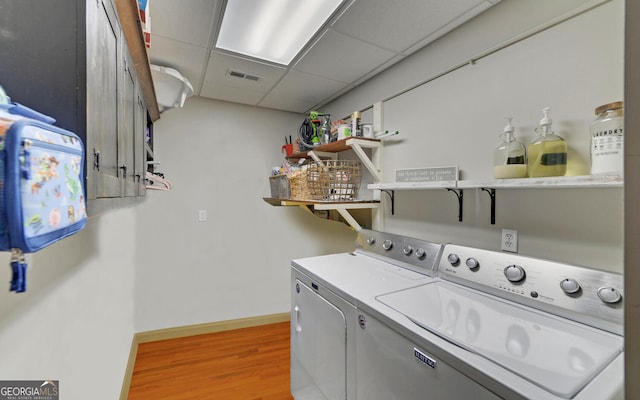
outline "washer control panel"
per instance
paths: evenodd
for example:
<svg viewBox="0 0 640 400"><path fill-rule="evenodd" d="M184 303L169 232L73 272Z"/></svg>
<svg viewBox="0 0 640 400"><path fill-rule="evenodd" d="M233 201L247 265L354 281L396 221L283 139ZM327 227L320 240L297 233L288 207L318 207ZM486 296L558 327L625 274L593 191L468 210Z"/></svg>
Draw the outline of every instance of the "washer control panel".
<svg viewBox="0 0 640 400"><path fill-rule="evenodd" d="M618 333L622 332L623 310L623 277L619 274L513 254L446 244L438 268L438 276L444 279L546 311Z"/></svg>
<svg viewBox="0 0 640 400"><path fill-rule="evenodd" d="M363 229L360 231L356 240L356 249L381 260L430 276L435 274L442 248L442 245L415 238L408 237L389 233Z"/></svg>

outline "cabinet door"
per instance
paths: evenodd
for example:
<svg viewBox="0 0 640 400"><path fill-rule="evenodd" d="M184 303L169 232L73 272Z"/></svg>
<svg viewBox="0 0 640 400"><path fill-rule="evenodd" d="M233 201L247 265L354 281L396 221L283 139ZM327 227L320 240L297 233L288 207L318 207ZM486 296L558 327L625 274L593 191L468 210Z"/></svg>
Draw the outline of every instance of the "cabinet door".
<svg viewBox="0 0 640 400"><path fill-rule="evenodd" d="M134 136L136 132L136 125L135 114L137 106L136 81L136 77L128 51L123 47L123 56L122 81L119 104L120 108L119 120L118 141L119 164L118 168L123 188L122 192L125 197L137 196L137 190L135 182L135 157Z"/></svg>
<svg viewBox="0 0 640 400"><path fill-rule="evenodd" d="M119 77L121 32L112 3L108 0L87 3L87 140L87 167L88 171L87 190L89 199L104 197L120 197L121 191L118 174L118 83Z"/></svg>

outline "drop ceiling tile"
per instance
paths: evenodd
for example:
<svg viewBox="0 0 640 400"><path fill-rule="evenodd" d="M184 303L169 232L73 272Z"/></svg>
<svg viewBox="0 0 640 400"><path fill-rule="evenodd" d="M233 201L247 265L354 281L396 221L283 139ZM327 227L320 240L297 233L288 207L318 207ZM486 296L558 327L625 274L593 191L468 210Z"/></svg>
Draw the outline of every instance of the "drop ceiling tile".
<svg viewBox="0 0 640 400"><path fill-rule="evenodd" d="M299 100L310 101L316 103L343 89L348 84L317 76L297 71L290 71L272 90L269 95L291 97Z"/></svg>
<svg viewBox="0 0 640 400"><path fill-rule="evenodd" d="M151 48L149 54L150 63L176 69L189 80L193 87L196 95L201 85L202 71L206 58L206 49L159 37L152 36L151 41Z"/></svg>
<svg viewBox="0 0 640 400"><path fill-rule="evenodd" d="M425 46L459 26L488 9L500 0L490 0L493 2L484 1L474 7L459 15L454 19L429 34L404 51L405 54L408 55L419 50Z"/></svg>
<svg viewBox="0 0 640 400"><path fill-rule="evenodd" d="M328 30L295 65L292 69L347 83L351 83L394 56L394 53L338 33L332 30Z"/></svg>
<svg viewBox="0 0 640 400"><path fill-rule="evenodd" d="M286 111L301 113L305 113L313 107L316 103L312 101L295 99L290 97L284 96L278 96L270 94L263 100L258 104L260 107L264 107L269 108Z"/></svg>
<svg viewBox="0 0 640 400"><path fill-rule="evenodd" d="M442 27L474 7L486 1L482 0L405 0L399 2L384 0L356 0L333 25L332 29L350 36L395 52L401 52Z"/></svg>
<svg viewBox="0 0 640 400"><path fill-rule="evenodd" d="M397 55L399 56L394 57L386 62L375 68L375 69L364 75L357 80L353 82L354 87L362 83L378 74L400 61L406 57L402 55Z"/></svg>
<svg viewBox="0 0 640 400"><path fill-rule="evenodd" d="M179 1L171 0L151 0L149 5L151 17L151 33L157 35L202 47L207 47L212 30L212 26L218 20L213 17L221 9L220 0L183 0Z"/></svg>
<svg viewBox="0 0 640 400"><path fill-rule="evenodd" d="M189 80L193 87L197 95L201 84L202 71L206 58L206 49L158 36L152 34L150 44L149 55L150 63L158 65L172 68L177 70Z"/></svg>
<svg viewBox="0 0 640 400"><path fill-rule="evenodd" d="M221 52L213 51L210 57L204 80L206 84L223 85L240 89L247 89L251 91L266 93L281 79L287 71L285 68L275 66L254 61L226 54ZM227 73L231 70L260 77L260 80L256 81L235 77Z"/></svg>
<svg viewBox="0 0 640 400"><path fill-rule="evenodd" d="M244 104L255 105L265 96L265 92L257 92L246 89L242 90L238 90L238 88L215 83L207 83L205 82L202 87L200 96L221 100Z"/></svg>

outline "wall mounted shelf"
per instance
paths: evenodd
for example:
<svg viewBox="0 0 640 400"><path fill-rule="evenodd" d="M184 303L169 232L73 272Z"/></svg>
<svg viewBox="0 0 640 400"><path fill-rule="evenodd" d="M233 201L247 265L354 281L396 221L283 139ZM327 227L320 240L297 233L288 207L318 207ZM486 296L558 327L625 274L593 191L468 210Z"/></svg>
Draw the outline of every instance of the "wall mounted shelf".
<svg viewBox="0 0 640 400"><path fill-rule="evenodd" d="M624 179L622 173L612 173L612 174L554 177L506 179L468 180L424 182L409 182L377 183L369 184L367 189L391 192L392 210L394 210L394 190L430 190L443 189L454 192L457 197L459 208L459 221L462 221L463 189L478 189L488 193L491 201L491 224L495 224L495 207L496 189L553 189L624 188Z"/></svg>
<svg viewBox="0 0 640 400"><path fill-rule="evenodd" d="M355 231L360 231L361 227L348 211L351 209L375 209L380 207L380 202L377 200L371 200L347 202L319 201L307 200L278 199L273 198L263 198L264 201L273 206L298 206L312 213L317 210L336 210Z"/></svg>
<svg viewBox="0 0 640 400"><path fill-rule="evenodd" d="M375 182L380 182L382 175L379 165L379 156L377 152L382 146L380 140L360 137L352 137L318 146L308 151L295 153L286 158L293 159L311 158L318 162L322 162L321 157L326 156L330 156L337 153L349 150L353 150L367 170L371 173ZM360 231L361 227L348 210L359 209L368 209L375 210L380 207L380 199L341 202L267 198L263 198L264 201L273 206L299 206L310 212L324 210L336 210L350 226L356 231ZM373 154L370 158L364 150L366 148L372 149Z"/></svg>

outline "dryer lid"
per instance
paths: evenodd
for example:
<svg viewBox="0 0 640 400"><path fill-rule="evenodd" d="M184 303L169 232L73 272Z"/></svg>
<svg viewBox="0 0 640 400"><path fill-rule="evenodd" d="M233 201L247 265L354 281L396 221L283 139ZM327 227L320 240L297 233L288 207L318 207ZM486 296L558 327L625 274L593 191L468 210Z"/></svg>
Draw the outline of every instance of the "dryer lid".
<svg viewBox="0 0 640 400"><path fill-rule="evenodd" d="M438 281L401 291L380 296L376 299L399 312L421 327L469 351L477 354L501 366L558 396L572 398L623 350L623 338L613 334L503 300L499 298L443 281Z"/></svg>

